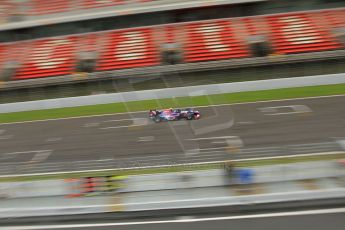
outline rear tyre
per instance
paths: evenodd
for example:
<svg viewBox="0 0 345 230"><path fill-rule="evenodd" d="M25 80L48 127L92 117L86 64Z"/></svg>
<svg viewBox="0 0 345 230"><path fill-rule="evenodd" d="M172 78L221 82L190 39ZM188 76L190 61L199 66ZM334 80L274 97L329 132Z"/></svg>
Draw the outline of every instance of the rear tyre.
<svg viewBox="0 0 345 230"><path fill-rule="evenodd" d="M159 116L155 116L157 117L153 117L155 118L153 119L155 123L157 123L161 122L161 120Z"/></svg>

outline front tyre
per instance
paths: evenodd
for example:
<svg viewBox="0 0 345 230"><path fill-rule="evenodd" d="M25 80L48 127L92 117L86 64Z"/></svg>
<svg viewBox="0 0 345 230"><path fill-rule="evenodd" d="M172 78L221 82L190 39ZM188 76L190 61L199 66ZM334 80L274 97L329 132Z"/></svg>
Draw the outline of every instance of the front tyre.
<svg viewBox="0 0 345 230"><path fill-rule="evenodd" d="M187 114L187 118L185 119L189 120L193 120L193 114Z"/></svg>
<svg viewBox="0 0 345 230"><path fill-rule="evenodd" d="M155 116L157 117L153 117L155 118L153 119L155 123L157 123L161 122L161 118L159 116Z"/></svg>

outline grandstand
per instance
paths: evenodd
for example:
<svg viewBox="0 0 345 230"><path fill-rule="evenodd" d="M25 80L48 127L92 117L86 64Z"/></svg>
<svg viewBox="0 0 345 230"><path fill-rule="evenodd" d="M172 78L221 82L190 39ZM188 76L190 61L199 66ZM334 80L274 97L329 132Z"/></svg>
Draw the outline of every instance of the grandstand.
<svg viewBox="0 0 345 230"><path fill-rule="evenodd" d="M296 1L291 1L292 7L284 1L262 1L248 0L228 1L128 0L52 0L48 2L41 0L7 0L0 3L0 64L1 96L12 90L17 90L16 95L27 88L43 87L64 84L76 84L82 82L90 82L95 85L98 80L122 78L131 78L140 74L148 78L165 73L175 67L177 72L193 72L201 67L194 63L202 63L205 69L217 64L213 69L243 67L255 61L261 65L270 58L283 56L287 63L294 59L300 61L313 60L314 57L328 59L344 58L345 4L341 1L321 4L311 0L303 7Z"/></svg>

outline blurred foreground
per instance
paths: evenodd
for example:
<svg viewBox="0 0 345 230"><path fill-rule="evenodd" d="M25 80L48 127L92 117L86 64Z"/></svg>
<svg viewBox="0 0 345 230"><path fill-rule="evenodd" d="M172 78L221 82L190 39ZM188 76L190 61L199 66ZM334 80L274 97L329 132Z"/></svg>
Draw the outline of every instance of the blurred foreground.
<svg viewBox="0 0 345 230"><path fill-rule="evenodd" d="M258 204L288 202L345 198L345 168L344 161L338 160L322 161L306 162L244 168L225 167L224 169L217 169L197 171L183 171L171 173L166 173L124 176L105 176L80 178L60 180L50 180L19 182L0 182L1 205L0 214L1 218L45 216L115 212L128 212L194 208L206 206L220 207L225 206Z"/></svg>

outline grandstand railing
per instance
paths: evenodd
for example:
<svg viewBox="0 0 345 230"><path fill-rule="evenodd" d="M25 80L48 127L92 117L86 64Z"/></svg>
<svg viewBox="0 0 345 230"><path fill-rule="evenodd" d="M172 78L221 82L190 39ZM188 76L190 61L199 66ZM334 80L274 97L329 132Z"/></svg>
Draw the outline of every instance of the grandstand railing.
<svg viewBox="0 0 345 230"><path fill-rule="evenodd" d="M0 26L0 31L30 27L43 25L77 21L101 18L112 17L117 15L121 16L125 15L154 12L180 9L219 5L230 4L235 4L251 2L262 2L268 0L212 0L214 1L206 0L195 0L191 1L179 0L160 0L140 2L135 2L132 1L130 4L124 4L104 7L86 8L84 9L71 3L71 9L64 12L57 12L49 14L37 15L32 15L25 11L20 11L24 18L24 20L19 22L6 22L7 13L3 15L3 22Z"/></svg>

